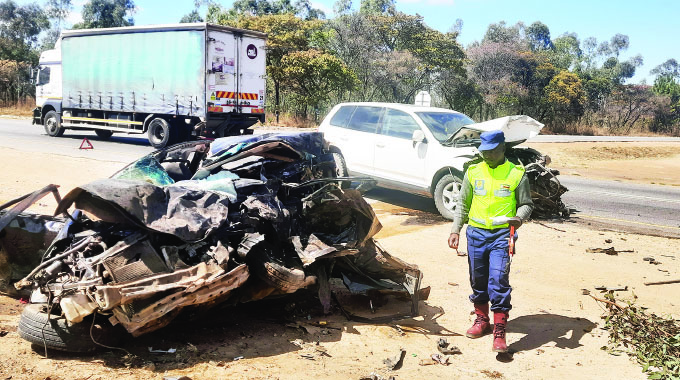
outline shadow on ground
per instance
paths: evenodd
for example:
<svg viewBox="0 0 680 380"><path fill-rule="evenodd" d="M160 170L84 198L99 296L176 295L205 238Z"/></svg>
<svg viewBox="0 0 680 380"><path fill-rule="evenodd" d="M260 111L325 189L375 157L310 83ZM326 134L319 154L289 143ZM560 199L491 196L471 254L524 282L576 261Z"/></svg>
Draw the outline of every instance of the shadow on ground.
<svg viewBox="0 0 680 380"><path fill-rule="evenodd" d="M300 292L284 298L252 302L233 306L218 307L202 313L185 314L164 328L137 338L128 337L119 349L107 349L100 352L81 355L52 351L48 353L49 358L55 360L75 360L87 363L100 363L108 368L119 369L147 368L159 373L171 370L189 368L201 363L209 363L216 366L228 366L236 360L269 357L298 351L301 356L310 353L304 347L323 347L324 343L340 341L343 334L361 334L357 326L388 326L402 334L418 334L430 336L459 336L438 323L438 318L444 314L443 309L420 302L420 316L387 322L363 323L347 320L335 303L331 314L324 315L319 302L310 293ZM33 346L34 351L43 357L44 353L43 347ZM172 353L149 353L151 347L155 350L167 351L173 349Z"/></svg>
<svg viewBox="0 0 680 380"><path fill-rule="evenodd" d="M544 345L554 342L556 347L564 349L573 349L583 346L580 342L581 338L588 332L592 331L597 325L585 318L575 318L552 314L533 314L511 319L508 324L508 331L514 333L522 333L526 335L509 346L510 352L518 352L536 349Z"/></svg>

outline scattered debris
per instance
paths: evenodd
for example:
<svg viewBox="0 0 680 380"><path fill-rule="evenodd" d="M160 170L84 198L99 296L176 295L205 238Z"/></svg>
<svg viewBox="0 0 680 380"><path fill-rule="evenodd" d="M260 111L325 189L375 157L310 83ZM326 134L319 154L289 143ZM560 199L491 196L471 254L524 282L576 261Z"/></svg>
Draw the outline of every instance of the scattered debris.
<svg viewBox="0 0 680 380"><path fill-rule="evenodd" d="M544 227L555 230L561 232L565 232L567 231L563 230L550 226L547 225L543 223L536 221L532 221L535 223Z"/></svg>
<svg viewBox="0 0 680 380"><path fill-rule="evenodd" d="M164 375L163 380L191 380L191 378L186 376L165 376Z"/></svg>
<svg viewBox="0 0 680 380"><path fill-rule="evenodd" d="M648 264L658 265L662 264L662 263L656 260L652 257L645 257L644 256L643 261L647 261L650 263Z"/></svg>
<svg viewBox="0 0 680 380"><path fill-rule="evenodd" d="M606 321L604 327L609 333L609 345L602 348L611 354L625 353L635 358L642 367L643 371L652 379L675 379L680 377L680 367L677 362L680 357L680 345L678 340L680 336L680 321L675 320L671 317L660 317L653 313L648 314L645 307L639 307L630 301L623 305L618 304L612 292L608 292L603 299L595 299L605 304L608 314L602 317Z"/></svg>
<svg viewBox="0 0 680 380"><path fill-rule="evenodd" d="M612 243L612 239L605 239L605 243L610 244Z"/></svg>
<svg viewBox="0 0 680 380"><path fill-rule="evenodd" d="M673 280L662 281L652 282L646 282L643 284L648 286L651 285L658 285L671 284L680 283L680 279L677 279Z"/></svg>
<svg viewBox="0 0 680 380"><path fill-rule="evenodd" d="M437 347L440 353L447 355L461 354L462 353L458 347L454 346L447 342L448 341L444 338L440 338L437 343Z"/></svg>
<svg viewBox="0 0 680 380"><path fill-rule="evenodd" d="M501 378L503 377L502 373L501 373L497 371L482 370L481 373L482 373L488 377L493 378Z"/></svg>
<svg viewBox="0 0 680 380"><path fill-rule="evenodd" d="M433 361L442 365L448 366L450 363L450 358L447 356L443 356L440 354L433 354L432 353L431 358Z"/></svg>
<svg viewBox="0 0 680 380"><path fill-rule="evenodd" d="M9 331L2 329L4 330L0 330L0 337L5 337L9 332Z"/></svg>
<svg viewBox="0 0 680 380"><path fill-rule="evenodd" d="M593 287L597 290L606 291L627 291L629 286L606 287L608 286L597 286Z"/></svg>
<svg viewBox="0 0 680 380"><path fill-rule="evenodd" d="M590 295L591 291L590 293L590 290L586 289L580 289L582 290L582 294L585 295Z"/></svg>
<svg viewBox="0 0 680 380"><path fill-rule="evenodd" d="M402 348L401 348L399 353L396 356L388 358L383 360L383 362L387 367L388 370L397 370L401 368L406 354L406 350Z"/></svg>
<svg viewBox="0 0 680 380"><path fill-rule="evenodd" d="M617 250L613 247L608 247L610 248L588 248L587 247L586 252L591 253L604 253L608 255L618 255L618 253L630 252L631 253L635 251L633 250Z"/></svg>
<svg viewBox="0 0 680 380"><path fill-rule="evenodd" d="M236 356L238 357L234 357L233 360L234 361L238 361L244 359L244 356Z"/></svg>
<svg viewBox="0 0 680 380"><path fill-rule="evenodd" d="M453 286L458 286L459 284L452 282L448 282L448 285Z"/></svg>
<svg viewBox="0 0 680 380"><path fill-rule="evenodd" d="M176 350L175 348L171 348L167 350L155 350L151 347L148 347L148 349L150 353L167 354L172 354L176 352Z"/></svg>

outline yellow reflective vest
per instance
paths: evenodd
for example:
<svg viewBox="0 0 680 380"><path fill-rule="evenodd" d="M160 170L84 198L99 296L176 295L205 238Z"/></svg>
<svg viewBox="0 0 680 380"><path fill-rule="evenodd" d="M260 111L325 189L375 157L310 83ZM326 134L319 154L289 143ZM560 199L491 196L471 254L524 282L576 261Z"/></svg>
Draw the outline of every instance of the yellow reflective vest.
<svg viewBox="0 0 680 380"><path fill-rule="evenodd" d="M506 228L509 224L493 225L492 219L499 216L514 217L516 213L516 202L515 191L525 171L523 167L512 163L506 159L504 163L492 169L484 162L469 166L467 173L467 177L473 189L473 196L468 216L469 218L468 225L486 229Z"/></svg>

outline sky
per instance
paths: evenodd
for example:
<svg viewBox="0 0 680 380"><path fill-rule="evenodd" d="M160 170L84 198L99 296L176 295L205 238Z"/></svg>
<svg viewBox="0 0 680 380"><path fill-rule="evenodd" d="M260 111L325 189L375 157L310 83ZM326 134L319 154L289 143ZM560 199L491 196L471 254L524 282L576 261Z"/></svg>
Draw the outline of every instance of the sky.
<svg viewBox="0 0 680 380"><path fill-rule="evenodd" d="M581 41L594 36L598 42L607 41L618 32L629 36L629 48L620 55L623 60L639 54L643 56L644 64L636 70L636 75L628 83L653 83L654 77L648 72L672 57L680 62L680 1L676 0L460 0L396 0L397 10L409 14L420 14L428 26L443 32L448 31L460 18L464 23L458 40L464 47L475 41L481 40L489 24L505 21L509 26L521 21L528 26L536 20L548 25L553 39L565 33L576 33ZM184 15L192 11L195 5L192 0L177 1L159 0L134 0L138 11L133 15L136 25L176 23ZM332 9L335 0L312 0L311 4L325 12L328 19L333 17ZM69 19L72 23L79 21L81 8L86 0L73 0L74 9ZM216 0L226 8L230 8L233 2L229 0ZM353 8L358 8L361 0L353 0ZM29 1L17 1L24 4Z"/></svg>

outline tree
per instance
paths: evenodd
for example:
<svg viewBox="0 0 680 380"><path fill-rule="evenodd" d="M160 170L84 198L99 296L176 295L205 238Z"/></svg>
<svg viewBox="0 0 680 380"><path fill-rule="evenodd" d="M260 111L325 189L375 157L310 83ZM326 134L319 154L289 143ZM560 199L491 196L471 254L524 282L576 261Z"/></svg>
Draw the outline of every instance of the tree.
<svg viewBox="0 0 680 380"><path fill-rule="evenodd" d="M182 23L189 23L204 22L203 18L200 15L197 9L194 9L193 11L185 15L181 18L179 22Z"/></svg>
<svg viewBox="0 0 680 380"><path fill-rule="evenodd" d="M680 64L674 59L669 59L651 70L650 73L659 77L664 76L668 76L672 78L680 78Z"/></svg>
<svg viewBox="0 0 680 380"><path fill-rule="evenodd" d="M82 14L83 21L73 26L74 29L104 28L130 26L135 24L132 17L135 7L133 0L91 0L83 6Z"/></svg>
<svg viewBox="0 0 680 380"><path fill-rule="evenodd" d="M0 59L6 59L17 61L31 62L33 64L37 64L39 55L36 49L39 35L41 32L49 28L50 24L46 14L37 4L29 4L21 6L17 5L13 0L6 0L0 4Z"/></svg>
<svg viewBox="0 0 680 380"><path fill-rule="evenodd" d="M396 14L396 5L395 0L361 0L360 13L367 14Z"/></svg>
<svg viewBox="0 0 680 380"><path fill-rule="evenodd" d="M575 121L583 115L586 102L586 94L581 81L578 76L565 70L560 72L552 78L550 82L545 88L545 101L552 111L549 118L553 123L557 123L563 126L567 124Z"/></svg>
<svg viewBox="0 0 680 380"><path fill-rule="evenodd" d="M337 92L351 91L355 85L357 80L353 72L338 58L330 54L314 49L293 52L284 56L281 62L282 68L281 82L285 89L297 100L299 114L306 117L309 107L316 110L330 98L330 94Z"/></svg>
<svg viewBox="0 0 680 380"><path fill-rule="evenodd" d="M533 51L538 51L551 49L553 47L548 26L538 21L530 25L526 30L526 35L530 46Z"/></svg>

